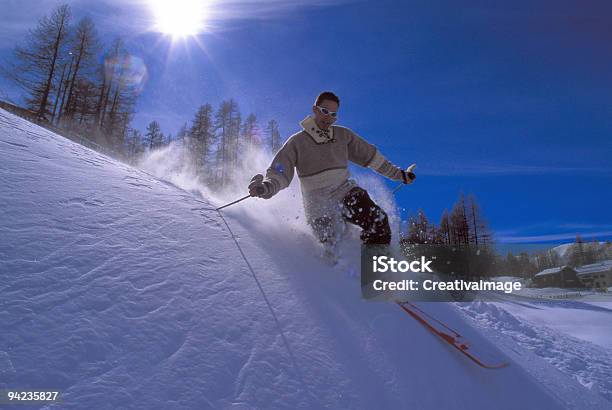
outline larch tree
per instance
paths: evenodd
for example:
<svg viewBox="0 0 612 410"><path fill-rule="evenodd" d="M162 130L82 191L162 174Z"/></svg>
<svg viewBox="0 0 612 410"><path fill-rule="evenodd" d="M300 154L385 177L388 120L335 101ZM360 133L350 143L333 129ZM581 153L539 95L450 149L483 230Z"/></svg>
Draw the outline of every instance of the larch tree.
<svg viewBox="0 0 612 410"><path fill-rule="evenodd" d="M28 95L26 99L28 107L31 111L35 112L40 119L49 119L53 122L53 108L52 94L59 86L60 68L67 58L68 36L71 13L69 6L64 4L59 6L52 11L50 15L42 18L34 29L29 31L24 45L16 47L15 52L16 63L2 72L8 77L17 83Z"/></svg>
<svg viewBox="0 0 612 410"><path fill-rule="evenodd" d="M92 68L96 65L95 56L99 50L99 43L94 23L90 18L84 17L77 24L72 45L70 70L65 82L61 110L58 116L61 118L63 113L74 120L75 113L80 112L82 121L85 113L89 113L89 107L83 107L83 105L90 105L90 98L95 95L93 82L90 80ZM86 95L76 95L80 92Z"/></svg>
<svg viewBox="0 0 612 410"><path fill-rule="evenodd" d="M195 168L198 175L202 175L204 168L207 164L208 159L214 140L214 126L212 117L213 110L210 104L200 106L195 116L189 131L189 150L191 154L192 164Z"/></svg>
<svg viewBox="0 0 612 410"><path fill-rule="evenodd" d="M267 138L271 152L275 154L279 151L282 146L281 135L280 137L279 126L276 120L273 119L268 122L266 129Z"/></svg>

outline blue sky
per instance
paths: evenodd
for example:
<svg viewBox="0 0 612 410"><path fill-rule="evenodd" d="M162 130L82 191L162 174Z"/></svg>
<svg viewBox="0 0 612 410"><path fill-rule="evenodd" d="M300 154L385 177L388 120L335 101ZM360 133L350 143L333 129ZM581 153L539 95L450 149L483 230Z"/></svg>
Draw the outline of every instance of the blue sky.
<svg viewBox="0 0 612 410"><path fill-rule="evenodd" d="M612 4L608 1L508 1L504 2L412 1L257 1L211 2L208 29L197 37L172 43L170 38L150 30L154 21L148 1L69 1L76 18L90 14L107 45L117 35L125 37L130 52L143 60L149 74L139 100L135 125L142 129L152 118L160 121L163 131L175 133L181 123L190 120L197 106L208 101L216 107L222 99L234 97L244 113L255 112L262 122L276 118L285 137L298 130L298 122L308 113L314 97L320 90L331 89L343 99L338 123L351 128L379 147L398 166L418 162L418 182L398 194L398 203L409 211L423 208L436 223L444 208L452 206L460 191L474 193L500 240L570 240L577 233L602 239L612 238L612 24ZM10 59L13 46L39 18L61 2L48 0L2 1L3 10L0 20L0 59ZM4 79L0 79L0 93L15 98L16 92Z"/></svg>

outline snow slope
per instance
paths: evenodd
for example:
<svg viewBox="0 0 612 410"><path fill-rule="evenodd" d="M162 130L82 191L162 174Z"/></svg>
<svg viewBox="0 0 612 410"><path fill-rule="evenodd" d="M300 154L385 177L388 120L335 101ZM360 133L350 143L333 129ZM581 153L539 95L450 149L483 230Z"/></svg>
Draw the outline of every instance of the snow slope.
<svg viewBox="0 0 612 410"><path fill-rule="evenodd" d="M573 241L572 243L567 243L556 246L551 249L552 251L556 252L559 257L564 261L566 261L568 257L568 252L572 245L573 245Z"/></svg>
<svg viewBox="0 0 612 410"><path fill-rule="evenodd" d="M287 202L289 191L276 202L260 200L228 209L223 219L209 200L81 146L0 109L0 388L31 389L56 388L64 392L63 403L47 408L277 408L556 409L609 409L610 403L537 357L530 359L543 376L536 377L486 339L453 304L431 303L422 307L453 324L472 342L512 364L508 368L494 371L481 369L432 335L393 304L362 301L351 260L340 268L328 268L317 259L317 246L298 222L277 224L280 204Z"/></svg>
<svg viewBox="0 0 612 410"><path fill-rule="evenodd" d="M585 387L607 399L612 401L612 330L609 325L612 321L612 304L607 308L574 301L536 301L525 298L509 299L503 302L476 302L465 304L459 304L465 314L469 317L501 347L512 355L515 351L511 347L518 345L529 352L520 351L519 357L541 357L564 373L574 378ZM547 379L547 375L542 376Z"/></svg>

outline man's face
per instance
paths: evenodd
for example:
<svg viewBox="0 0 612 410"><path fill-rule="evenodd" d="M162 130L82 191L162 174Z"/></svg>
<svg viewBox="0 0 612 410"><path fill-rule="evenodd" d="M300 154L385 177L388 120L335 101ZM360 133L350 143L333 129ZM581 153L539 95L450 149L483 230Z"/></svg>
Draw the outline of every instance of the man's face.
<svg viewBox="0 0 612 410"><path fill-rule="evenodd" d="M327 129L336 121L336 117L334 117L328 114L323 114L319 108L323 108L331 112L338 112L339 105L334 101L328 100L324 100L317 106L313 106L313 110L314 118L316 123L320 129Z"/></svg>

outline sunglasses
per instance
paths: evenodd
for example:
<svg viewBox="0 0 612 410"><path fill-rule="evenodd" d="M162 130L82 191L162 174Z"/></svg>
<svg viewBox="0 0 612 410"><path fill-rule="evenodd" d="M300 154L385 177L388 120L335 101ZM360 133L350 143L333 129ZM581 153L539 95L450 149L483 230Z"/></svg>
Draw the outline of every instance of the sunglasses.
<svg viewBox="0 0 612 410"><path fill-rule="evenodd" d="M334 118L338 117L337 116L337 112L333 112L323 107L318 106L314 106L324 115L328 115Z"/></svg>

